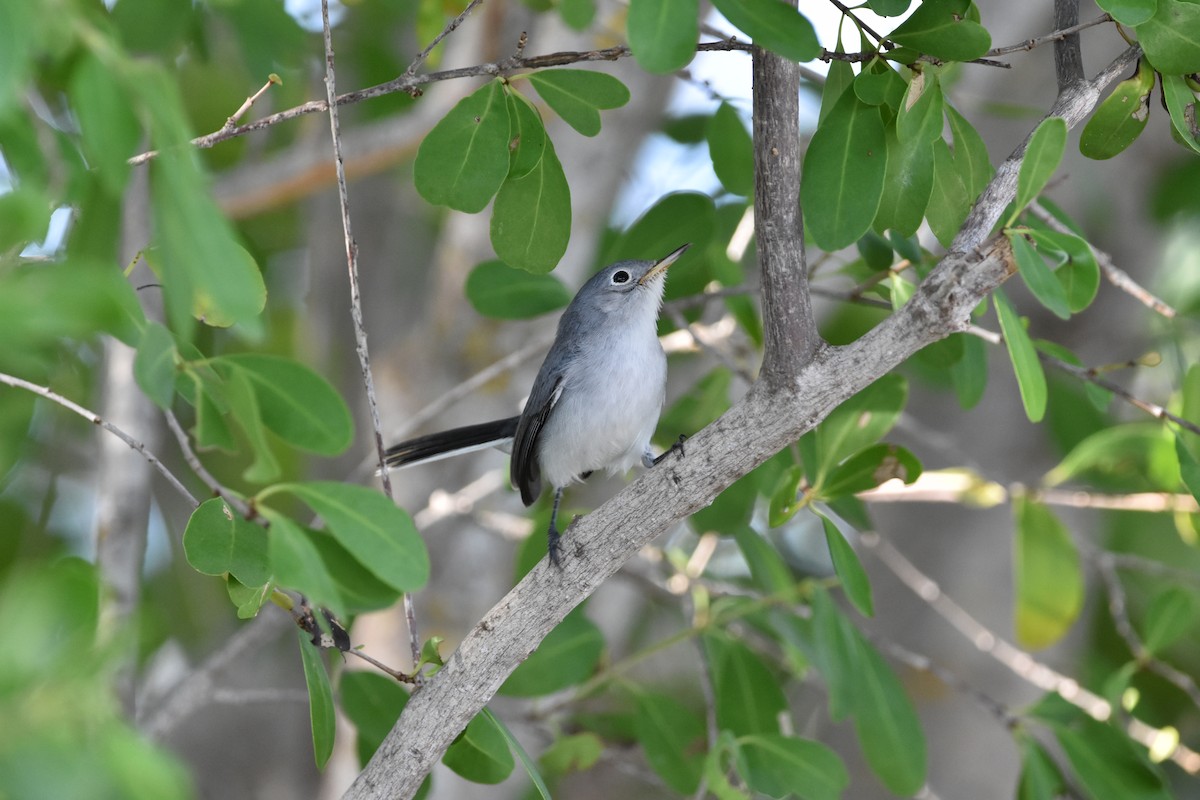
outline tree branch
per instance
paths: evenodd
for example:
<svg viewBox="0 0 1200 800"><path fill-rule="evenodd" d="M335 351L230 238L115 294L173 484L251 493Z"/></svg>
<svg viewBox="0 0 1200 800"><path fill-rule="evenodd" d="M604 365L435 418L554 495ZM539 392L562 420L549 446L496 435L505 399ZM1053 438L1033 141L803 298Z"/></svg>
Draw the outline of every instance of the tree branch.
<svg viewBox="0 0 1200 800"><path fill-rule="evenodd" d="M1054 51L1056 74L1060 93L1084 79L1079 32L1076 30L1054 40ZM1074 29L1079 19L1079 0L1054 0L1054 23L1057 30Z"/></svg>

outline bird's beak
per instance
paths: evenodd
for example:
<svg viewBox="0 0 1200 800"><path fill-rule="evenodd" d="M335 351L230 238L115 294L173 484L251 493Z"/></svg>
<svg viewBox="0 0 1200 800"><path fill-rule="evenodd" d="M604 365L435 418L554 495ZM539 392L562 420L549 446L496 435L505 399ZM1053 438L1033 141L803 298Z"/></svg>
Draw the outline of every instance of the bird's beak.
<svg viewBox="0 0 1200 800"><path fill-rule="evenodd" d="M692 244L687 242L653 265L638 282L640 285L644 285L648 282L666 271Z"/></svg>

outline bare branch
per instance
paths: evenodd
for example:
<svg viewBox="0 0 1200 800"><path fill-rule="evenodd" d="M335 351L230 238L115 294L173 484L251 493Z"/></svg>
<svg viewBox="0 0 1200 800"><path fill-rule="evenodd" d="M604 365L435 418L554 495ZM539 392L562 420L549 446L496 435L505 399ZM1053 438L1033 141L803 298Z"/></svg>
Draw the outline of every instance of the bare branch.
<svg viewBox="0 0 1200 800"><path fill-rule="evenodd" d="M390 501L394 502L394 496L386 464L386 453L370 361L366 330L364 325L358 277L357 246L352 233L349 204L341 146L333 47L327 0L321 1L326 70L325 80L333 150L337 179L339 202L344 235L351 303L351 312L359 361L372 425L383 491ZM421 647L412 595L406 592L403 599L413 665L419 663Z"/></svg>
<svg viewBox="0 0 1200 800"><path fill-rule="evenodd" d="M1054 40L1054 50L1056 74L1060 93L1072 86L1084 81L1080 39L1078 32L1074 31ZM1079 0L1054 0L1054 21L1056 29L1062 30L1076 28L1079 18Z"/></svg>
<svg viewBox="0 0 1200 800"><path fill-rule="evenodd" d="M411 77L415 76L417 70L426 60L434 48L447 36L458 28L476 7L481 4L482 0L471 0L459 15L450 21L444 28L413 60L403 74L403 76Z"/></svg>
<svg viewBox="0 0 1200 800"><path fill-rule="evenodd" d="M1090 21L1069 26L1038 37L1032 38L1017 44L995 48L987 52L984 56L993 57L1024 51L1030 51L1044 44L1059 41L1073 34L1077 34L1082 30L1112 21L1112 16L1106 13Z"/></svg>
<svg viewBox="0 0 1200 800"><path fill-rule="evenodd" d="M117 437L131 448L141 454L168 482L180 494L194 506L198 506L199 502L174 474L142 443L121 429L108 422L95 413L43 386L38 385L8 374L0 373L0 383L29 391L53 402L73 412Z"/></svg>
<svg viewBox="0 0 1200 800"><path fill-rule="evenodd" d="M220 483L204 466L191 446L187 433L182 427L174 413L168 409L165 414L169 428L175 437L186 462L193 471L216 496L220 497L246 519L252 518L255 514L248 504L241 498Z"/></svg>

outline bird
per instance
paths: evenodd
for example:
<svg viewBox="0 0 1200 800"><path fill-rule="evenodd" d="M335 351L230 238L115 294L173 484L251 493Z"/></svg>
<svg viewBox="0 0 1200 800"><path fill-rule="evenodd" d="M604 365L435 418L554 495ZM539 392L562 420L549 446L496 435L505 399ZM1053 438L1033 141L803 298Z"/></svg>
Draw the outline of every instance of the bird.
<svg viewBox="0 0 1200 800"><path fill-rule="evenodd" d="M560 317L555 338L538 372L522 412L516 416L424 435L389 447L384 454L387 469L410 466L491 447L510 450L510 479L526 507L536 502L545 482L555 491L547 536L548 555L555 566L561 566L557 516L564 488L600 469L622 474L638 463L649 469L673 451L682 451L683 436L671 449L656 457L649 446L664 404L667 369L666 357L657 335L657 322L662 303L667 271L690 246L688 242L659 260L622 260L605 267L585 282Z"/></svg>

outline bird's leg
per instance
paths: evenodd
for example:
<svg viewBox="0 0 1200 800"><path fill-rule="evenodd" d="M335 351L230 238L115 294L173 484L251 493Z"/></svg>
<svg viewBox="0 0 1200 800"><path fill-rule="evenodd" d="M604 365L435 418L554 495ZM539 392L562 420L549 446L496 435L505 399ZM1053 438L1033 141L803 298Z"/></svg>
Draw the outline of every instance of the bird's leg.
<svg viewBox="0 0 1200 800"><path fill-rule="evenodd" d="M558 488L555 490L548 532L548 552L551 562L557 567L561 566L559 557L560 543L560 534L556 525L557 516L563 492L563 488Z"/></svg>
<svg viewBox="0 0 1200 800"><path fill-rule="evenodd" d="M646 464L647 467L655 466L665 459L671 453L676 452L680 457L684 457L684 443L687 439L687 435L681 434L675 443L666 451L659 456L650 458L650 463Z"/></svg>

